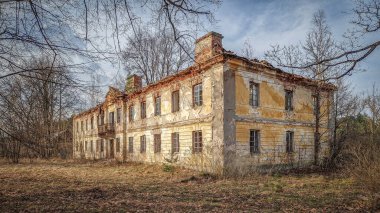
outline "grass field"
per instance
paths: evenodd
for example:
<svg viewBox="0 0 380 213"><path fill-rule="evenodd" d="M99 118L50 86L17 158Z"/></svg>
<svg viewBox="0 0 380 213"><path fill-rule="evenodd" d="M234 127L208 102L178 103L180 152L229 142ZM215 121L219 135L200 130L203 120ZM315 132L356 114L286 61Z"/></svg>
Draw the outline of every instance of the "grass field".
<svg viewBox="0 0 380 213"><path fill-rule="evenodd" d="M190 212L199 211L230 212L234 211L265 212L279 211L284 212L308 212L313 211L317 212L336 211L345 212L350 211L355 212L368 210L369 203L364 191L355 185L351 179L339 177L331 174L315 174L258 175L247 178L231 179L218 178L192 171L155 165L133 164L118 164L110 162L95 162L97 163L52 161L46 162L23 163L16 165L0 162L0 212L30 211L35 212L47 211L52 212L63 211L92 212L115 211L173 211Z"/></svg>

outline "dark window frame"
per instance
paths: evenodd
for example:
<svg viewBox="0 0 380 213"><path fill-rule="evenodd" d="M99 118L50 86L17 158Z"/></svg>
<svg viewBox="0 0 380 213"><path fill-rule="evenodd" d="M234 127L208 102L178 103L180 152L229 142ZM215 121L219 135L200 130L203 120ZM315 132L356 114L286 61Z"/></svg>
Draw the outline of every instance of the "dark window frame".
<svg viewBox="0 0 380 213"><path fill-rule="evenodd" d="M140 104L140 117L141 119L145 119L146 117L146 101L144 100L145 101L141 101Z"/></svg>
<svg viewBox="0 0 380 213"><path fill-rule="evenodd" d="M294 99L294 92L291 90L285 90L285 110L288 111L293 111L294 109L293 103Z"/></svg>
<svg viewBox="0 0 380 213"><path fill-rule="evenodd" d="M155 104L155 109L154 107L155 112L154 110L154 115L157 116L161 115L161 96L156 96L154 100Z"/></svg>
<svg viewBox="0 0 380 213"><path fill-rule="evenodd" d="M171 103L172 113L177 112L178 112L180 108L179 104L180 106L180 95L179 90L176 90L172 92L171 96L172 100L171 98ZM179 96L178 97L176 103L175 100L175 95Z"/></svg>
<svg viewBox="0 0 380 213"><path fill-rule="evenodd" d="M140 153L146 153L146 137L147 136L144 135L140 136Z"/></svg>
<svg viewBox="0 0 380 213"><path fill-rule="evenodd" d="M134 138L133 137L129 137L128 140L128 153L133 153L134 152L133 147L134 149L133 145L133 142Z"/></svg>
<svg viewBox="0 0 380 213"><path fill-rule="evenodd" d="M200 130L196 130L198 131L193 131L192 134L192 152L193 154L202 153L203 149L203 144L202 131Z"/></svg>
<svg viewBox="0 0 380 213"><path fill-rule="evenodd" d="M294 151L294 131L286 131L286 152L289 153L293 153Z"/></svg>
<svg viewBox="0 0 380 213"><path fill-rule="evenodd" d="M192 100L193 98L193 107L200 106L204 105L203 104L203 87L202 83L198 83L198 84L193 85L192 96L193 96Z"/></svg>
<svg viewBox="0 0 380 213"><path fill-rule="evenodd" d="M135 114L134 109L134 105L130 105L128 109L128 118L129 122L133 122L134 120L134 112Z"/></svg>
<svg viewBox="0 0 380 213"><path fill-rule="evenodd" d="M259 84L252 81L251 80L249 91L250 91L249 96L249 102L250 106L255 107L259 107L260 103L260 88Z"/></svg>
<svg viewBox="0 0 380 213"><path fill-rule="evenodd" d="M251 129L250 132L250 138L249 142L250 152L252 154L259 154L260 152L260 130L255 129Z"/></svg>
<svg viewBox="0 0 380 213"><path fill-rule="evenodd" d="M154 153L161 153L161 134L154 134Z"/></svg>
<svg viewBox="0 0 380 213"><path fill-rule="evenodd" d="M180 149L179 133L177 132L175 132L171 134L172 144L172 154L177 153L179 153Z"/></svg>
<svg viewBox="0 0 380 213"><path fill-rule="evenodd" d="M116 138L116 153L120 153L121 147L120 138Z"/></svg>

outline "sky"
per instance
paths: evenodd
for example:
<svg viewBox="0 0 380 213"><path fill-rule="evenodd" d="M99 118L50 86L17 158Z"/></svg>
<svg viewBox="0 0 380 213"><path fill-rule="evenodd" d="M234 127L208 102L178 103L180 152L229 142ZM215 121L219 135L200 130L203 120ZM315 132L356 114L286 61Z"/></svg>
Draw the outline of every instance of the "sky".
<svg viewBox="0 0 380 213"><path fill-rule="evenodd" d="M309 29L313 13L321 9L325 12L327 22L336 40L342 40L345 32L354 26L349 22L353 19L350 11L353 7L354 0L252 0L224 0L216 11L215 15L217 22L210 30L218 32L224 36L223 43L224 48L238 53L242 49L244 42L248 39L253 47L255 57L259 59L264 59L264 54L271 46L276 44L283 45L298 44L304 40ZM371 89L374 82L380 88L380 51L379 48L365 60L361 62L359 67L361 71L354 72L348 79L352 84L358 93ZM376 39L376 34L362 40L364 45ZM378 37L380 32L377 32Z"/></svg>

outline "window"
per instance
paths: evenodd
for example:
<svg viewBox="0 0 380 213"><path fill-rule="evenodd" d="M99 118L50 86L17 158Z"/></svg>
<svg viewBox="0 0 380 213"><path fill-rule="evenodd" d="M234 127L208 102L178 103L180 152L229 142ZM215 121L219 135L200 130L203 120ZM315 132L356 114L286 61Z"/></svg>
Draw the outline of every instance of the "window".
<svg viewBox="0 0 380 213"><path fill-rule="evenodd" d="M86 132L88 129L88 120L87 118L85 123L86 125L85 124L86 127Z"/></svg>
<svg viewBox="0 0 380 213"><path fill-rule="evenodd" d="M172 93L172 112L176 112L179 111L179 92L178 90L173 92Z"/></svg>
<svg viewBox="0 0 380 213"><path fill-rule="evenodd" d="M77 120L77 132L79 132L79 122Z"/></svg>
<svg viewBox="0 0 380 213"><path fill-rule="evenodd" d="M154 153L160 153L161 151L161 134L154 134Z"/></svg>
<svg viewBox="0 0 380 213"><path fill-rule="evenodd" d="M289 90L285 90L285 110L290 111L294 110L293 109L293 91Z"/></svg>
<svg viewBox="0 0 380 213"><path fill-rule="evenodd" d="M198 84L193 86L193 106L201 106L202 104L202 84Z"/></svg>
<svg viewBox="0 0 380 213"><path fill-rule="evenodd" d="M146 102L144 101L143 100L140 104L140 113L141 119L147 118L146 117Z"/></svg>
<svg viewBox="0 0 380 213"><path fill-rule="evenodd" d="M92 115L91 119L90 123L91 121L91 129L94 129L94 117Z"/></svg>
<svg viewBox="0 0 380 213"><path fill-rule="evenodd" d="M105 114L101 113L99 123L101 124L99 125L104 125L104 115Z"/></svg>
<svg viewBox="0 0 380 213"><path fill-rule="evenodd" d="M88 143L89 142L85 141L85 151L88 151Z"/></svg>
<svg viewBox="0 0 380 213"><path fill-rule="evenodd" d="M81 121L81 129L82 133L84 129L84 123L85 122Z"/></svg>
<svg viewBox="0 0 380 213"><path fill-rule="evenodd" d="M133 137L129 137L129 142L128 151L129 153L133 153Z"/></svg>
<svg viewBox="0 0 380 213"><path fill-rule="evenodd" d="M201 153L202 151L202 131L193 131L192 137L193 143L193 153Z"/></svg>
<svg viewBox="0 0 380 213"><path fill-rule="evenodd" d="M178 153L179 151L180 146L179 141L179 133L177 132L173 133L172 134L172 153Z"/></svg>
<svg viewBox="0 0 380 213"><path fill-rule="evenodd" d="M312 96L313 106L313 112L316 116L317 112L317 107L318 103L317 102L318 100L316 95L314 95Z"/></svg>
<svg viewBox="0 0 380 213"><path fill-rule="evenodd" d="M155 97L155 113L154 111L155 116L161 115L161 97L159 96L157 97Z"/></svg>
<svg viewBox="0 0 380 213"><path fill-rule="evenodd" d="M116 138L116 152L119 153L120 151L120 138Z"/></svg>
<svg viewBox="0 0 380 213"><path fill-rule="evenodd" d="M91 139L90 144L90 151L91 153L94 152L93 141Z"/></svg>
<svg viewBox="0 0 380 213"><path fill-rule="evenodd" d="M250 152L251 154L258 153L260 152L259 145L259 137L260 133L259 130L250 130L250 140L249 144L250 148Z"/></svg>
<svg viewBox="0 0 380 213"><path fill-rule="evenodd" d="M109 122L110 124L114 124L114 112L109 112Z"/></svg>
<svg viewBox="0 0 380 213"><path fill-rule="evenodd" d="M96 149L97 151L101 150L101 143L100 145L101 141L102 140L97 140L96 143Z"/></svg>
<svg viewBox="0 0 380 213"><path fill-rule="evenodd" d="M117 116L116 114L117 118L117 123L120 123L121 121L121 108L117 108Z"/></svg>
<svg viewBox="0 0 380 213"><path fill-rule="evenodd" d="M132 122L134 118L134 107L132 104L129 108L129 122Z"/></svg>
<svg viewBox="0 0 380 213"><path fill-rule="evenodd" d="M79 144L77 140L75 144L76 144L76 150L78 153L79 149Z"/></svg>
<svg viewBox="0 0 380 213"><path fill-rule="evenodd" d="M286 152L288 153L292 153L294 151L293 146L294 146L293 142L294 136L294 132L292 131L287 131L286 134Z"/></svg>
<svg viewBox="0 0 380 213"><path fill-rule="evenodd" d="M140 137L140 153L145 153L146 151L146 137L147 136L143 135L141 136Z"/></svg>
<svg viewBox="0 0 380 213"><path fill-rule="evenodd" d="M101 139L101 144L100 142L101 148L102 149L100 149L102 153L104 150L104 141L105 140Z"/></svg>
<svg viewBox="0 0 380 213"><path fill-rule="evenodd" d="M250 105L253 107L258 107L259 105L259 84L252 82L250 82Z"/></svg>

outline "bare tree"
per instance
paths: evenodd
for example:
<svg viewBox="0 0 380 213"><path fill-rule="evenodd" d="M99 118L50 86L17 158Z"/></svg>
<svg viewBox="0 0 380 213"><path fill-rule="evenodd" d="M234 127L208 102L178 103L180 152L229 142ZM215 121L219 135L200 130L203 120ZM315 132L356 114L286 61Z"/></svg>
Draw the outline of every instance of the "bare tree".
<svg viewBox="0 0 380 213"><path fill-rule="evenodd" d="M249 38L244 41L243 47L240 51L241 55L246 58L251 59L255 58L254 57L254 47L253 49L251 38L250 40Z"/></svg>
<svg viewBox="0 0 380 213"><path fill-rule="evenodd" d="M171 74L176 73L190 64L191 60L190 56L187 54L189 48L184 46L179 46L171 32L166 25L160 27L160 22L158 27L149 26L139 27L133 35L128 38L128 44L123 54L124 62L127 70L129 74L134 73L143 76L146 84L151 84Z"/></svg>
<svg viewBox="0 0 380 213"><path fill-rule="evenodd" d="M314 14L312 21L312 27L306 37L305 41L298 46L287 46L281 47L278 45L272 46L271 50L266 52L265 55L268 60L274 62L279 66L289 68L292 72L303 64L315 64L299 71L298 69L297 73L315 80L317 84L314 89L313 94L313 99L315 123L314 146L315 154L314 162L316 165L319 161L318 157L320 152L320 145L322 136L328 133L328 131L322 131L320 127L328 125L325 118L328 117L327 113L329 113L328 107L323 107L328 105L331 98L323 89L323 84L334 75L340 71L335 67L330 67L328 62L324 62L326 58L334 57L338 51L338 47L326 22L325 16L323 11L319 11Z"/></svg>

